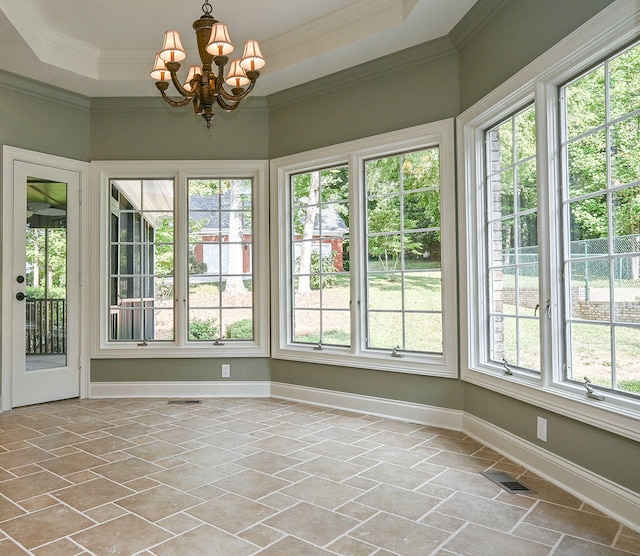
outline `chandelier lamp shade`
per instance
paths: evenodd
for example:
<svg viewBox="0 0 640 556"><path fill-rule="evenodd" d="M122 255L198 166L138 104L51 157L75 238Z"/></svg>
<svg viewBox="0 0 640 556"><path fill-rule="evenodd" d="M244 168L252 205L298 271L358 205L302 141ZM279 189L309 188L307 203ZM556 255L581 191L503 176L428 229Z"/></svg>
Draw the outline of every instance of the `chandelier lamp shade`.
<svg viewBox="0 0 640 556"><path fill-rule="evenodd" d="M212 7L208 0L202 5L203 15L192 24L196 35L201 66L191 65L185 82L181 83L178 72L187 55L182 45L179 33L173 30L166 31L162 48L155 56L155 62L149 76L156 80L156 86L167 103L173 107L182 107L192 102L195 113L202 116L209 128L215 115L214 108L216 103L226 111L235 110L243 99L252 91L260 74L260 70L265 64L258 42L254 40L248 40L245 44L242 58L230 60L229 56L234 50L227 27L212 16ZM182 98L178 100L171 99L167 93L170 80Z"/></svg>

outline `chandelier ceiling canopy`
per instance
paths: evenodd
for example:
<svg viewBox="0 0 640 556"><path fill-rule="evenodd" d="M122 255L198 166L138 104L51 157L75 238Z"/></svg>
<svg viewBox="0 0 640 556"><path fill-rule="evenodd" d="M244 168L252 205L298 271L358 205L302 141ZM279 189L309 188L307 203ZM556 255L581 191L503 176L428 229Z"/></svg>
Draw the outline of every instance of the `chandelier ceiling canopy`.
<svg viewBox="0 0 640 556"><path fill-rule="evenodd" d="M241 101L252 91L260 74L260 70L265 64L258 42L252 39L246 41L242 58L230 60L229 55L233 52L234 48L226 25L217 21L212 15L212 5L206 0L202 6L203 15L192 24L196 35L201 66L191 65L185 82L181 83L177 73L187 55L182 45L179 33L173 30L166 30L162 49L155 55L155 62L150 74L165 101L173 107L182 107L192 102L195 113L202 116L209 128L215 115L213 107L216 103L227 112L236 109ZM170 80L182 98L175 101L167 95Z"/></svg>

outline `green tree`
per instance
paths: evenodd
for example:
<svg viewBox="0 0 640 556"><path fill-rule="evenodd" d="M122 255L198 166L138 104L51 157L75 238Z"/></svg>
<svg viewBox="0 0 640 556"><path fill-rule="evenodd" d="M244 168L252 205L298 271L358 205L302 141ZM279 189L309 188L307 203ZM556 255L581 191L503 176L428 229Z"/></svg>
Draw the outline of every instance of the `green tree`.
<svg viewBox="0 0 640 556"><path fill-rule="evenodd" d="M568 138L579 138L569 146L569 185L571 198L593 195L571 204L572 236L576 239L591 239L607 237L609 210L613 210L614 227L616 235L631 235L640 233L640 190L638 186L626 188L615 194L613 206L609 208L609 199L605 193L609 185L616 187L637 182L640 178L640 117L634 113L640 106L640 47L636 46L620 54L608 64L608 73L603 64L568 85L565 89L567 108L566 124ZM603 127L606 121L607 109L605 93L608 80L609 91L609 120L617 122L607 128ZM610 155L611 183L608 183L607 148Z"/></svg>
<svg viewBox="0 0 640 556"><path fill-rule="evenodd" d="M322 214L334 210L348 229L349 223L349 182L347 166L338 166L297 175L292 178L292 203L294 210L292 226L295 236L301 239L299 253L296 262L296 269L299 275L297 279L297 293L309 293L320 280L316 275L319 271L325 274L333 271L334 252L329 255L324 254L321 261L312 240L319 227ZM343 241L343 260L348 260L348 241ZM323 288L329 284L330 280L326 278L322 281ZM314 263L314 256L318 259Z"/></svg>
<svg viewBox="0 0 640 556"><path fill-rule="evenodd" d="M54 228L36 228L26 227L26 242L27 283L31 285L30 296L36 295L41 298L49 297L62 295L66 289L67 277L66 269L67 245L66 228L62 227Z"/></svg>
<svg viewBox="0 0 640 556"><path fill-rule="evenodd" d="M396 269L402 259L410 256L419 257L424 253L440 247L440 183L439 150L435 148L369 161L366 166L367 199L368 255L379 260L386 271L390 272Z"/></svg>

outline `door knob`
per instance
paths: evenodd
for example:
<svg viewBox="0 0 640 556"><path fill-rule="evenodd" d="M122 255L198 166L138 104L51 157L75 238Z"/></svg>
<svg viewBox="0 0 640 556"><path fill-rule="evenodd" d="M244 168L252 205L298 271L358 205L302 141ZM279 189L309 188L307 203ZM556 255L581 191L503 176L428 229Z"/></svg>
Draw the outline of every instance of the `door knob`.
<svg viewBox="0 0 640 556"><path fill-rule="evenodd" d="M16 299L19 301L21 301L25 299L26 297L26 295L22 292L18 292L16 295Z"/></svg>

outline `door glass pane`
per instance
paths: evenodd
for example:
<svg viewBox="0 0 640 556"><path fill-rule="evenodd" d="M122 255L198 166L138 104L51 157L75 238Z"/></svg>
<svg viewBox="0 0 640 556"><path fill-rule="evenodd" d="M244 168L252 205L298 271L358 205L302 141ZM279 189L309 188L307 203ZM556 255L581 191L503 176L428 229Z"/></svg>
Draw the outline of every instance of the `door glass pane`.
<svg viewBox="0 0 640 556"><path fill-rule="evenodd" d="M66 367L67 333L67 184L29 177L27 185L26 258L25 294L26 325L25 336L25 369L29 371L62 367Z"/></svg>

